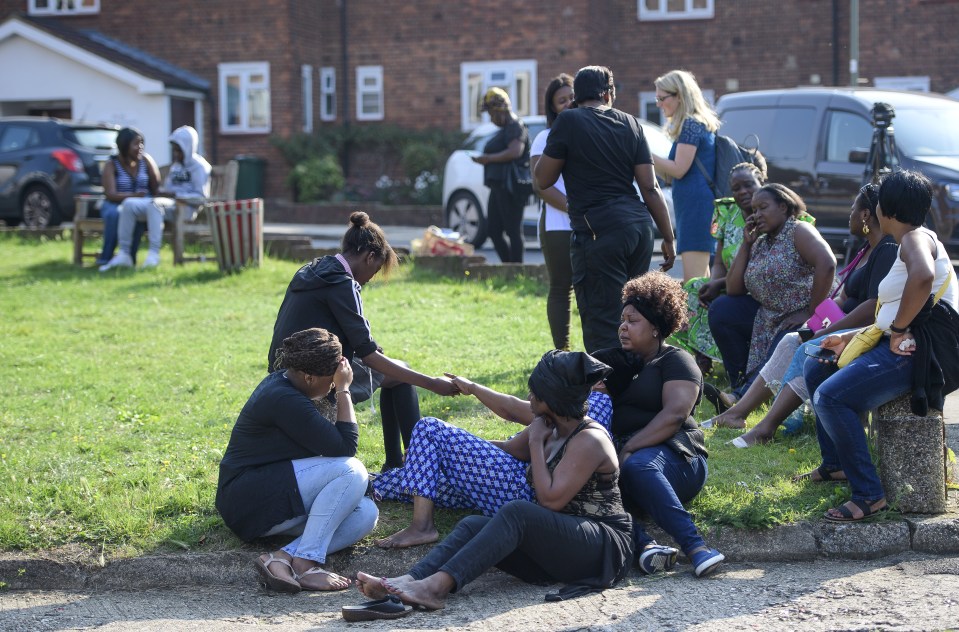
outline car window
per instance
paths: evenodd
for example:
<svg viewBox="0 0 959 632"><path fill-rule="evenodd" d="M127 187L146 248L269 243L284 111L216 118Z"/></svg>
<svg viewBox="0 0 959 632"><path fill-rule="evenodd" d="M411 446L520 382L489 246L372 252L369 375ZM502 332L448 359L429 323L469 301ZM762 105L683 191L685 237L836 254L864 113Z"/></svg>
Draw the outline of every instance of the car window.
<svg viewBox="0 0 959 632"><path fill-rule="evenodd" d="M488 133L478 133L474 132L470 134L464 142L462 149L467 150L482 151L486 144L493 136L496 132Z"/></svg>
<svg viewBox="0 0 959 632"><path fill-rule="evenodd" d="M0 133L0 152L9 152L21 150L30 147L40 145L39 136L35 127L26 125L9 124Z"/></svg>
<svg viewBox="0 0 959 632"><path fill-rule="evenodd" d="M69 128L64 130L64 135L67 140L87 148L94 149L111 151L115 150L115 146L117 134L117 130L98 128Z"/></svg>
<svg viewBox="0 0 959 632"><path fill-rule="evenodd" d="M897 109L893 125L897 145L900 151L909 156L959 156L959 106L934 110L923 109L921 110Z"/></svg>
<svg viewBox="0 0 959 632"><path fill-rule="evenodd" d="M849 112L833 110L829 112L826 143L826 161L833 162L850 162L849 157L850 151L869 152L873 132L871 123L860 115Z"/></svg>
<svg viewBox="0 0 959 632"><path fill-rule="evenodd" d="M742 145L750 147L758 146L760 150L767 158L793 160L805 158L808 154L816 133L815 119L817 111L813 108L799 107L780 107L776 108L748 108L723 111L720 133L729 136Z"/></svg>

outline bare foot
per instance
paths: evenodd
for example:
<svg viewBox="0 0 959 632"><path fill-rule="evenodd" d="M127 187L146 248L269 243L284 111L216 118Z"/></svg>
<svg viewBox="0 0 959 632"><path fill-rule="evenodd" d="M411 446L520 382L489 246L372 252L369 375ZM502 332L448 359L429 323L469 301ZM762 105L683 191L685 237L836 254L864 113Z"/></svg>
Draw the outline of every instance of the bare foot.
<svg viewBox="0 0 959 632"><path fill-rule="evenodd" d="M727 410L727 414L718 416L714 418L714 425L717 427L722 427L734 429L742 429L746 427L746 423L744 419L735 416L729 415Z"/></svg>
<svg viewBox="0 0 959 632"><path fill-rule="evenodd" d="M402 602L408 605L419 606L431 610L445 609L445 602L446 594L438 592L432 585L430 578L423 580L404 580L404 578L390 578L383 581L390 593L398 596Z"/></svg>
<svg viewBox="0 0 959 632"><path fill-rule="evenodd" d="M418 529L412 525L387 537L376 541L375 546L386 549L403 548L432 543L438 541L438 533L432 525L429 529L425 530Z"/></svg>
<svg viewBox="0 0 959 632"><path fill-rule="evenodd" d="M371 599L382 599L390 593L384 583L386 579L368 574L363 572L357 572L356 579L356 584L359 591L367 597ZM400 585L407 581L413 581L412 575L405 575L391 580Z"/></svg>
<svg viewBox="0 0 959 632"><path fill-rule="evenodd" d="M314 562L297 558L294 561L294 567L297 573L296 578L303 590L318 591L335 591L347 589L351 585L351 581L347 578L326 570Z"/></svg>
<svg viewBox="0 0 959 632"><path fill-rule="evenodd" d="M771 442L773 437L763 434L758 429L758 425L740 436L741 439L751 446L754 445L761 445Z"/></svg>

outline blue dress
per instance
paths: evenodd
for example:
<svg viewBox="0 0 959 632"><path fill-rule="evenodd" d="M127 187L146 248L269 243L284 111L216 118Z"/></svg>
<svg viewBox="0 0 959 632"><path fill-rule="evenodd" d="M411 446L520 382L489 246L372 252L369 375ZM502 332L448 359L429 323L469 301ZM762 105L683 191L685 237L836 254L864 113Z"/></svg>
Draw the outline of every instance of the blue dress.
<svg viewBox="0 0 959 632"><path fill-rule="evenodd" d="M677 246L677 253L692 251L714 252L716 242L710 230L714 207L714 196L705 177L694 161L685 175L681 178L673 180L672 191L676 218ZM707 131L704 124L688 117L684 122L678 138L673 144L668 157L675 161L677 143L697 146L696 156L711 175L715 167L715 133Z"/></svg>

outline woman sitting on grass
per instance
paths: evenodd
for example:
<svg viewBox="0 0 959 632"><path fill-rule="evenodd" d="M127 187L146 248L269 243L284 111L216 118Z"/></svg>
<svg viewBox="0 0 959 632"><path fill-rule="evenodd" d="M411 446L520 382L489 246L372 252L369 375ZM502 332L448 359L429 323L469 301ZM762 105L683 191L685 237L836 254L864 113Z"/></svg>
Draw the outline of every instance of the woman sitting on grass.
<svg viewBox="0 0 959 632"><path fill-rule="evenodd" d="M597 351L596 357L614 369L604 382L613 404L612 430L622 470L621 487L625 501L639 508L678 543L692 563L695 574L700 577L712 573L724 559L723 554L705 545L683 504L692 500L703 487L708 473L703 435L692 415L702 393L702 375L690 353L664 343L665 339L679 329L687 320L686 295L679 282L660 272L650 272L628 281L622 292L623 307L619 335L622 347ZM670 569L676 561L677 549L657 544L647 533L639 521L634 521L633 536L638 565L645 574Z"/></svg>
<svg viewBox="0 0 959 632"><path fill-rule="evenodd" d="M546 599L559 600L608 588L626 576L632 555L629 517L623 509L617 484L619 470L615 449L605 429L586 416L586 400L591 388L608 373L609 367L582 352L551 351L544 355L529 378L530 406L534 418L527 428L500 446L516 459L528 462L528 476L536 493L538 505L526 500L511 500L492 517L470 516L460 521L451 533L404 576L387 579L363 573L356 575L361 592L377 600L392 592L406 603L432 609L444 608L448 593L461 589L493 565L530 583L566 582L570 585Z"/></svg>
<svg viewBox="0 0 959 632"><path fill-rule="evenodd" d="M372 479L376 500L397 500L413 503L413 517L409 526L375 543L382 548L402 548L435 542L439 537L434 522L435 506L481 512L484 516L492 516L511 500L535 501L535 493L527 477L528 464L506 450L504 441L487 441L453 425L432 417L419 420L414 428L404 467L386 472ZM474 396L500 418L527 426L534 421L535 415L529 401L496 391L462 377L447 373L461 393ZM609 431L611 408L609 397L603 393L591 392L587 400L588 416Z"/></svg>
<svg viewBox="0 0 959 632"><path fill-rule="evenodd" d="M354 457L358 441L358 430L349 389L353 377L349 361L343 357L341 344L332 333L316 328L295 333L283 341L275 359L278 370L263 379L239 414L220 467L216 506L227 526L244 541L275 535L299 535L291 544L255 559L255 565L266 587L283 592L341 590L349 587L349 580L322 569L328 554L350 546L374 529L379 514L374 502L366 496L368 473L362 463ZM336 415L333 421L322 417L312 401L326 396L335 389Z"/></svg>

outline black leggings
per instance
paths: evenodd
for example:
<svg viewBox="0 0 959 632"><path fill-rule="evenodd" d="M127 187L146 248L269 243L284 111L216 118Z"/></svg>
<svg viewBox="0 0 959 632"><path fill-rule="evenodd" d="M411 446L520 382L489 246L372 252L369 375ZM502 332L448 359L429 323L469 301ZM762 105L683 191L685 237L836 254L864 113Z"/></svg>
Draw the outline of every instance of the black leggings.
<svg viewBox="0 0 959 632"><path fill-rule="evenodd" d="M573 231L567 230L545 231L545 214L541 214L539 226L540 243L548 275L547 317L553 342L554 348L567 351L570 346L570 309L573 290L572 279L572 268L570 256L570 239Z"/></svg>
<svg viewBox="0 0 959 632"><path fill-rule="evenodd" d="M522 193L511 193L502 187L495 186L490 188L490 193L487 216L488 232L498 256L503 263L514 262L523 263L524 245L522 231L522 224L523 212L529 196Z"/></svg>
<svg viewBox="0 0 959 632"><path fill-rule="evenodd" d="M403 446L408 447L411 439L413 428L420 418L420 412L416 388L408 384L400 384L390 387L380 387L380 411L386 457L384 469L389 469L402 467L404 462L401 441Z"/></svg>

